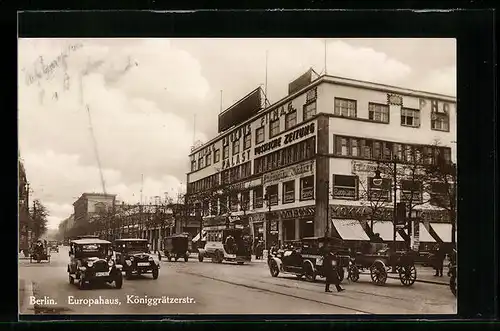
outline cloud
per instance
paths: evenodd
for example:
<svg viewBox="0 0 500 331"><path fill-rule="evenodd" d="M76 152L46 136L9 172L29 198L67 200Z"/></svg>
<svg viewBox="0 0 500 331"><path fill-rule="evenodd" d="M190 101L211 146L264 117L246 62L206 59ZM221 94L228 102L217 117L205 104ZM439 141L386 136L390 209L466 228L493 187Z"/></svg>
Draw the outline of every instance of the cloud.
<svg viewBox="0 0 500 331"><path fill-rule="evenodd" d="M458 95L457 94L457 88L456 81L457 73L456 68L454 65L453 67L439 68L431 71L420 80L416 85L416 87L422 90L454 96Z"/></svg>

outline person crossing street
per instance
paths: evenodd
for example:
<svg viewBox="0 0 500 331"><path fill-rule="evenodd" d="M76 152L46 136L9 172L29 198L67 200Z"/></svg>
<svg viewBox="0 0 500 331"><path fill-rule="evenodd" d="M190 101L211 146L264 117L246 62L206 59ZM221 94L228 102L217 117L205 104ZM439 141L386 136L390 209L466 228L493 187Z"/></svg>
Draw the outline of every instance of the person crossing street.
<svg viewBox="0 0 500 331"><path fill-rule="evenodd" d="M325 269L325 279L326 277L325 286L325 292L332 292L329 285L334 284L338 292L341 292L345 290L340 285L340 280L338 272L337 260L332 251L330 247L327 247L323 262L323 265Z"/></svg>

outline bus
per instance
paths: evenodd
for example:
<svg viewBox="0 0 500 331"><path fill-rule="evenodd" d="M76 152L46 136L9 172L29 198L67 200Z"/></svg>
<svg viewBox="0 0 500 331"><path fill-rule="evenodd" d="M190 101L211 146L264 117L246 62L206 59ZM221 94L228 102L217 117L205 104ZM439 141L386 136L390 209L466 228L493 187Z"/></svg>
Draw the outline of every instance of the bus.
<svg viewBox="0 0 500 331"><path fill-rule="evenodd" d="M251 261L251 241L249 233L249 229L242 226L229 227L223 226L210 226L203 229L205 233L206 243L204 248L198 248L199 257L199 261L203 262L204 258L211 258L212 262L218 263L222 263L223 261L236 262L239 264L243 264Z"/></svg>

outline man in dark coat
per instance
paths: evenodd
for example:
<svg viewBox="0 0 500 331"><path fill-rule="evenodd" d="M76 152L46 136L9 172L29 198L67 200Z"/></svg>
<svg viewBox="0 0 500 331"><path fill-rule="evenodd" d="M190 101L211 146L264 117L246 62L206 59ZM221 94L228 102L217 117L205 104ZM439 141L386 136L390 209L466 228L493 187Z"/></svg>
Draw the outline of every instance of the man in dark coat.
<svg viewBox="0 0 500 331"><path fill-rule="evenodd" d="M340 285L340 280L338 272L339 265L338 267L337 264L338 262L330 248L328 247L325 254L323 262L324 274L326 279L325 292L332 292L330 289L330 284L334 284L338 292L341 292L345 290Z"/></svg>
<svg viewBox="0 0 500 331"><path fill-rule="evenodd" d="M444 249L440 246L442 245L437 244L435 248L435 257L434 255L435 261L435 268L436 272L434 276L438 276L442 277L443 275L443 266L445 255Z"/></svg>

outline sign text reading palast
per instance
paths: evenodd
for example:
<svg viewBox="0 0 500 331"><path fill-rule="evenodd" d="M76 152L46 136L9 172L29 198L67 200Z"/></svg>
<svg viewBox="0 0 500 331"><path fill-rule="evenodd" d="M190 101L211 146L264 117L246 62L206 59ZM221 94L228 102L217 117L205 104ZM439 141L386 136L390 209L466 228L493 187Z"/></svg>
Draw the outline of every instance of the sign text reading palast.
<svg viewBox="0 0 500 331"><path fill-rule="evenodd" d="M284 135L284 137L279 137L261 145L256 147L253 154L258 155L282 146L282 139L283 141L283 146L291 143L294 141L307 136L315 132L315 123L312 123Z"/></svg>

